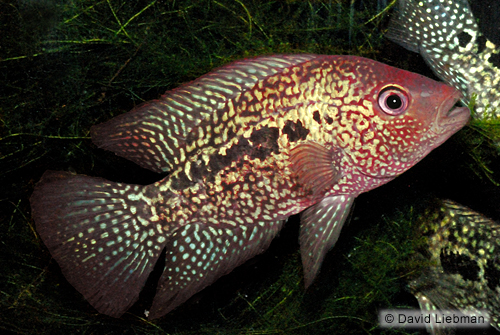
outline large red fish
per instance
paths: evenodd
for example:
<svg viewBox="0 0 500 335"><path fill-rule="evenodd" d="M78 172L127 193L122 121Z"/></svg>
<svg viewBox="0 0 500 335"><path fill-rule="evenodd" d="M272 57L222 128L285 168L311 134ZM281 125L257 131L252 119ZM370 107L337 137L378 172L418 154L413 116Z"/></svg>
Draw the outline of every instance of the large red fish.
<svg viewBox="0 0 500 335"><path fill-rule="evenodd" d="M99 178L49 171L36 186L31 203L37 230L67 279L101 313L119 317L135 302L161 251L166 247L166 262L149 317L161 317L196 293L250 258L264 251L290 215L301 212L300 243L306 287L313 281L328 250L335 244L352 202L358 195L388 182L411 167L463 126L470 116L467 108L451 108L461 96L457 90L422 76L359 57L302 54L267 56L231 63L165 94L158 100L147 102L122 115L91 129L94 143L155 172L171 172L166 178L147 186L116 183Z"/></svg>

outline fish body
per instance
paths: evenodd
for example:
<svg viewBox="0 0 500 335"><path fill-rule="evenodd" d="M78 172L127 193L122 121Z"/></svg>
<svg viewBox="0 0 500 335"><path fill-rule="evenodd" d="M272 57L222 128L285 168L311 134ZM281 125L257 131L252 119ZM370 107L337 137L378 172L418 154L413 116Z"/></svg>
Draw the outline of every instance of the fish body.
<svg viewBox="0 0 500 335"><path fill-rule="evenodd" d="M289 216L301 212L300 243L306 288L311 284L327 251L335 244L354 197L388 182L411 167L465 124L470 116L467 108L452 108L461 95L456 89L415 74L360 57L303 54L267 56L234 62L166 93L159 99L148 102L91 129L92 139L99 147L110 150L156 172L171 171L167 177L151 185L129 185L81 175L48 171L37 185L31 199L34 220L39 234L67 278L99 312L118 318L135 302L161 251L166 247L166 263L149 316L155 318L162 316L220 277L267 248Z"/></svg>
<svg viewBox="0 0 500 335"><path fill-rule="evenodd" d="M460 90L464 96L464 103L468 105L472 97L476 94L475 109L477 117L482 118L488 115L498 115L500 104L500 48L482 34L466 0L398 0L398 10L390 24L386 37L409 50L420 53L438 77L450 85Z"/></svg>
<svg viewBox="0 0 500 335"><path fill-rule="evenodd" d="M422 310L459 310L463 312L475 312L477 316L486 311L490 318L490 324L500 332L500 263L498 250L500 249L500 224L466 207L449 200L443 200L436 206L431 208L423 218L420 228L422 233L427 239L425 251L420 254L423 258L429 261L418 278L410 282L410 289L417 298ZM428 330L434 334L446 334L446 330L432 328Z"/></svg>

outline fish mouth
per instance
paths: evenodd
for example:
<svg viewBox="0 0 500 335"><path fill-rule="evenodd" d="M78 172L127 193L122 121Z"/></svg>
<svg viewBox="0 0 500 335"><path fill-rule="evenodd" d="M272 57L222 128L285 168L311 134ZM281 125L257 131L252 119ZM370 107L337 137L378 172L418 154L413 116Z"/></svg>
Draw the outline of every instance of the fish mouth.
<svg viewBox="0 0 500 335"><path fill-rule="evenodd" d="M455 105L463 96L458 90L455 90L454 93L447 97L441 104L438 108L438 111L434 125L432 130L437 134L449 133L453 133L457 131L465 125L468 121L470 117L470 111L468 107L457 107L453 108Z"/></svg>

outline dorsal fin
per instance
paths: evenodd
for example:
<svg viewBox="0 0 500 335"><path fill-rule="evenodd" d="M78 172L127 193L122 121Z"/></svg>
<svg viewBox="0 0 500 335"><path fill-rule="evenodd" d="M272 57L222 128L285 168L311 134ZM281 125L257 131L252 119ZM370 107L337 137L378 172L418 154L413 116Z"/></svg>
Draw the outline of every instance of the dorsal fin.
<svg viewBox="0 0 500 335"><path fill-rule="evenodd" d="M287 68L299 64L317 57L317 55L280 55L266 56L234 62L217 69L193 81L167 92L159 99L143 103L127 113L116 117L104 123L91 127L91 134L93 142L99 147L113 152L118 155L128 159L143 167L159 173L169 171L177 164L184 153L184 142L188 133L210 115L225 106L228 101L234 99L238 94L254 87L258 82Z"/></svg>
<svg viewBox="0 0 500 335"><path fill-rule="evenodd" d="M448 52L444 49L452 50L458 41L456 34L462 31L479 32L478 27L470 9L467 0L457 0L445 2L441 2L408 0L399 0L397 9L389 24L388 30L385 36L389 39L411 51L418 53L423 46L429 52L433 48L438 48L442 52ZM444 40L439 38L442 33L446 33Z"/></svg>

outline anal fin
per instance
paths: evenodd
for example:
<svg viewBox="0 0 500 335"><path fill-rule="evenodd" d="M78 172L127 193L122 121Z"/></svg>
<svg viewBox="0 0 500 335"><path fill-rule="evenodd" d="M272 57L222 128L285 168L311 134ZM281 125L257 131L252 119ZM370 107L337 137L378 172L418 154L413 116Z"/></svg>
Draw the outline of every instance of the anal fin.
<svg viewBox="0 0 500 335"><path fill-rule="evenodd" d="M301 214L300 237L299 236L305 283L305 288L309 287L319 271L324 258L326 254L335 244L338 239L342 227L349 214L351 205L356 197L344 195L326 197L318 203L309 208Z"/></svg>
<svg viewBox="0 0 500 335"><path fill-rule="evenodd" d="M222 224L210 226L195 223L179 228L171 237L167 245L166 263L164 272L160 279L158 288L149 315L149 319L158 318L166 314L204 288L210 285L222 276L227 274L235 268L251 258L265 251L282 227L283 221L259 222L253 225L236 227Z"/></svg>

